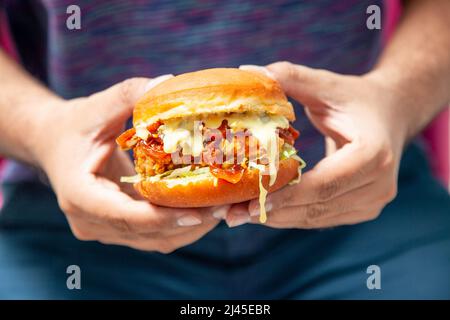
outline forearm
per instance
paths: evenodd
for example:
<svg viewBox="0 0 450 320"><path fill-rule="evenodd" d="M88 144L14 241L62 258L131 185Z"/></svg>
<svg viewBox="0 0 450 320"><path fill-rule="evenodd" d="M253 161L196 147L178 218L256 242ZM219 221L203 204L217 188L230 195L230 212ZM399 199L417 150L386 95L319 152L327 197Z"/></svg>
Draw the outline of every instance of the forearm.
<svg viewBox="0 0 450 320"><path fill-rule="evenodd" d="M45 127L41 125L43 120L50 110L50 105L61 99L47 89L12 60L0 49L0 83L2 83L0 90L0 155L11 157L33 164L36 164L35 154L33 154L33 146L37 143L36 139L40 136Z"/></svg>
<svg viewBox="0 0 450 320"><path fill-rule="evenodd" d="M430 122L437 113L445 107L450 100L450 0L414 0L405 2L405 11L398 28L390 42L382 54L380 59L375 68L368 76L379 80L385 85L390 87L398 98L401 114L408 123L406 127L406 139L411 138Z"/></svg>

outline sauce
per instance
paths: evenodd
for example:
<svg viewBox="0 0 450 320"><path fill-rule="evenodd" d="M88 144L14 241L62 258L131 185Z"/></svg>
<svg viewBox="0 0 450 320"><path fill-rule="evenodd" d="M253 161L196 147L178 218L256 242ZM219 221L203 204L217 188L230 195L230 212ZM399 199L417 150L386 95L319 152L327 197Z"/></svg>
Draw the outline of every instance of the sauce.
<svg viewBox="0 0 450 320"><path fill-rule="evenodd" d="M267 215L265 207L265 204L268 191L265 189L262 183L262 178L263 176L261 171L259 171L259 195L260 215L259 220L261 223L265 223L267 220Z"/></svg>
<svg viewBox="0 0 450 320"><path fill-rule="evenodd" d="M266 150L268 161L269 187L275 183L277 176L277 167L279 159L278 145L279 137L277 130L278 128L285 129L289 129L289 122L285 117L278 115L271 115L264 113L235 113L202 115L198 115L190 117L169 119L163 121L164 123L158 130L162 137L163 142L164 153L174 153L180 146L183 154L197 156L201 154L203 149L202 126L202 122L208 128L215 129L219 128L224 120L227 120L229 126L232 132L235 132L246 129L258 140L260 146ZM266 170L264 166L258 165L259 175L259 190L260 220L262 224L267 220L267 216L265 208L266 197L268 192L264 187L262 181L263 176ZM135 134L139 136L144 134L138 127Z"/></svg>

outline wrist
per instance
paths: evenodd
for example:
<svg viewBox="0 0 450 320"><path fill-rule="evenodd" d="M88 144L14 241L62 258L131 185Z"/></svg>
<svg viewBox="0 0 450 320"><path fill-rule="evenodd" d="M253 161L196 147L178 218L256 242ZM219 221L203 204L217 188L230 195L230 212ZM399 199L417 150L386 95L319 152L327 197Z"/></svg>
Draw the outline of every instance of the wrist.
<svg viewBox="0 0 450 320"><path fill-rule="evenodd" d="M33 115L33 119L30 121L30 125L26 132L26 135L23 135L23 144L27 157L26 161L30 163L31 165L45 169L43 161L44 163L45 154L49 152L49 146L54 139L58 139L58 136L55 136L54 128L58 125L58 118L60 117L62 104L64 103L64 100L55 96L50 96L37 100L35 103L35 108L37 109Z"/></svg>
<svg viewBox="0 0 450 320"><path fill-rule="evenodd" d="M412 83L406 84L394 73L397 71L377 69L362 76L372 84L376 86L379 93L378 99L380 108L384 106L386 113L385 121L392 127L395 132L396 137L402 141L402 147L416 135L426 124L431 119L428 117L424 117L422 100L418 98Z"/></svg>
<svg viewBox="0 0 450 320"><path fill-rule="evenodd" d="M405 126L405 140L409 141L428 125L436 115L448 105L449 100L448 93L442 94L442 83L436 83L435 79L414 74L415 77L408 72L404 72L395 68L383 68L379 67L364 75L363 77L377 84L386 92L386 96L391 100L390 104L391 108L395 110L398 115L395 119L399 125L401 121Z"/></svg>

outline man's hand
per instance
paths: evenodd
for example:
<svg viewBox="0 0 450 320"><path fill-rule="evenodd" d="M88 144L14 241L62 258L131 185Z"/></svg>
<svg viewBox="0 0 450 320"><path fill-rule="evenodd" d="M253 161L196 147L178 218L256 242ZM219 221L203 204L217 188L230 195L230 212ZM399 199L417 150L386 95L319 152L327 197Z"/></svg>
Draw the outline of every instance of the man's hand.
<svg viewBox="0 0 450 320"><path fill-rule="evenodd" d="M169 209L155 206L140 198L131 186L118 183L121 176L135 175L132 163L125 152L118 150L114 140L124 129L125 123L131 114L135 103L150 86L168 78L164 76L152 80L141 78L129 79L106 90L88 97L65 101L59 100L46 110L50 110L39 124L38 134L34 137L33 150L34 157L47 174L56 193L60 207L65 213L75 236L81 240L95 240L108 244L124 245L143 250L157 251L167 253L195 241L215 227L218 222L212 215L209 209L198 210L190 209Z"/></svg>
<svg viewBox="0 0 450 320"><path fill-rule="evenodd" d="M268 213L267 226L279 228L319 228L358 223L375 219L385 205L395 197L397 188L397 176L402 149L406 141L408 117L399 95L394 93L381 82L370 76L345 76L322 70L317 70L285 62L268 65L267 70L281 85L287 95L302 103L310 120L327 139L327 156L308 172L303 175L299 184L286 187L268 196L266 206ZM227 217L227 221L231 226L250 220L249 212L253 223L259 223L259 202L254 200L247 205L240 204L231 209Z"/></svg>

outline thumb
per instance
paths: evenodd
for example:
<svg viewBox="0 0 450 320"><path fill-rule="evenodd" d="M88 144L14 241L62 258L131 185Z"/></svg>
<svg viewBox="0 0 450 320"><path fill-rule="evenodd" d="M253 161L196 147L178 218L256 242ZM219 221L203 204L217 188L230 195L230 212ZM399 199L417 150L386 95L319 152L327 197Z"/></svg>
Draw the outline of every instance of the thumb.
<svg viewBox="0 0 450 320"><path fill-rule="evenodd" d="M88 105L93 106L98 109L96 111L104 117L103 121L113 120L126 121L131 115L134 107L138 100L150 89L160 83L174 76L171 75L163 75L152 79L146 78L131 78L116 84L106 90L93 94L90 98L93 103Z"/></svg>
<svg viewBox="0 0 450 320"><path fill-rule="evenodd" d="M328 95L332 87L330 86L337 76L337 75L329 71L310 68L305 66L293 64L289 62L276 62L265 67L253 66L241 66L242 69L263 73L269 76L278 82L286 94L309 108L313 108L317 106L323 107L325 105L319 101L321 101Z"/></svg>

